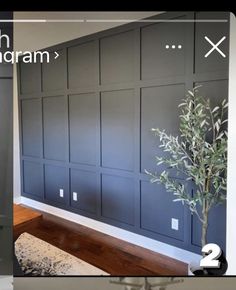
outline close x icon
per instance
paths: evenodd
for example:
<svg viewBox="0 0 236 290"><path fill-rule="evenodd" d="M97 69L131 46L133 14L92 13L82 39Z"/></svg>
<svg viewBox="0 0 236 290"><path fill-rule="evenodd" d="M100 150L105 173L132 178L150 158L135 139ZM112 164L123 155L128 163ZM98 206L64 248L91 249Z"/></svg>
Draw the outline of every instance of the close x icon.
<svg viewBox="0 0 236 290"><path fill-rule="evenodd" d="M226 56L218 46L226 39L226 36L224 36L215 44L206 36L204 37L206 41L210 44L211 44L212 48L206 53L204 57L207 58L212 52L216 50L223 58L226 58Z"/></svg>

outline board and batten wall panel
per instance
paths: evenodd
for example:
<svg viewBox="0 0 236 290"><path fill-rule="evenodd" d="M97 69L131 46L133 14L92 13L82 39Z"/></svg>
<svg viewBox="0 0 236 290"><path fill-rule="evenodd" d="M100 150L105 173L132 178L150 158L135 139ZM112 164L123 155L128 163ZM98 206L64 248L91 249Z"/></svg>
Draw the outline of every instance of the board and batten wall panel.
<svg viewBox="0 0 236 290"><path fill-rule="evenodd" d="M166 192L163 186L149 183L149 177L144 173L145 169L160 172L164 167L156 168L154 156L163 153L158 147L158 140L150 130L154 127L161 128L174 135L179 135L178 126L180 110L177 106L185 96L186 92L195 85L202 84L202 90L212 101L213 106L227 96L227 64L214 52L217 57L214 70L211 66L214 56L208 59L204 58L205 51L208 47L203 38L204 23L181 22L181 20L198 19L219 17L218 13L205 14L189 12L173 12L154 17L154 21L163 17L177 20L177 22L152 22L132 23L61 44L49 48L50 52L56 51L61 55L50 64L40 64L29 65L21 63L19 67L21 120L23 181L22 194L27 197L111 224L200 254L200 226L197 220L191 216L188 208L179 203L174 203L172 194ZM225 205L213 210L210 220L209 239L225 247ZM210 38L216 39L222 33L228 35L228 23L218 23L216 30L211 22L205 26ZM172 228L171 223L173 218L178 220L178 230ZM227 55L227 38L222 48ZM194 191L193 185L189 183L189 192ZM221 218L220 222L215 219L218 214ZM221 19L228 16L223 13Z"/></svg>
<svg viewBox="0 0 236 290"><path fill-rule="evenodd" d="M229 32L228 23L220 23L222 22L214 23L205 23L198 22L196 25L195 57L195 72L198 73L212 72L223 71L228 71L228 57L222 57L222 55L216 51L212 52L207 58L201 56L206 54L212 47L212 46L209 42L204 39L206 35L215 45L225 36L227 40L229 37ZM196 15L196 19L201 20L206 19L217 19L221 20L228 19L227 13L217 12L213 13L205 12L197 12ZM229 41L223 41L219 46L220 50L228 55L229 47Z"/></svg>
<svg viewBox="0 0 236 290"><path fill-rule="evenodd" d="M163 154L161 148L157 148L159 144L157 138L153 138L153 133L150 128L157 128L164 129L168 132L174 135L179 135L178 127L180 110L178 109L178 105L181 101L185 93L185 84L173 84L173 85L153 87L142 88L141 93L141 169L143 173L145 169L161 172L164 170L164 166L159 166L157 169L155 158L152 156Z"/></svg>
<svg viewBox="0 0 236 290"><path fill-rule="evenodd" d="M24 188L24 192L30 195L41 197L43 197L44 190L43 179L43 174L42 165L36 162L26 161L26 159L23 163L23 172L24 184L23 182Z"/></svg>
<svg viewBox="0 0 236 290"><path fill-rule="evenodd" d="M184 220L184 208L181 203L174 203L172 195L166 193L165 189L162 185L152 186L149 181L141 181L141 227L144 229L159 233L166 236L183 241L184 239L184 224L185 223L181 222L179 226L179 230L177 231L171 228L171 219L174 218L180 221ZM158 194L155 193L158 192ZM165 219L162 218L165 217Z"/></svg>
<svg viewBox="0 0 236 290"><path fill-rule="evenodd" d="M185 72L186 42L188 37L186 32L188 25L183 22L179 22L174 24L172 23L162 23L152 24L145 27L141 29L141 76L142 80L151 79L163 78L170 77L183 76ZM177 20L184 19L185 21L186 17L178 17ZM172 44L176 45L176 49L171 49ZM178 44L182 46L181 50L177 48ZM167 51L166 45L171 46Z"/></svg>
<svg viewBox="0 0 236 290"><path fill-rule="evenodd" d="M22 146L23 154L26 156L36 157L40 158L42 153L42 108L41 99L26 99L28 100L23 100L21 104L22 116Z"/></svg>
<svg viewBox="0 0 236 290"><path fill-rule="evenodd" d="M69 126L70 130L70 162L75 163L85 164L89 165L94 166L96 165L97 155L95 148L97 145L96 143L100 119L99 118L99 98L97 94L93 93L85 93L87 94L71 95L69 97L69 118L70 122Z"/></svg>
<svg viewBox="0 0 236 290"><path fill-rule="evenodd" d="M102 176L102 216L119 221L128 224L134 225L134 207L135 203L134 196L134 181L130 178L112 175L104 174Z"/></svg>
<svg viewBox="0 0 236 290"><path fill-rule="evenodd" d="M134 30L129 31L101 38L100 43L100 51L101 73L101 84L108 84L117 83L130 82L134 80L134 47L135 49L134 42L135 39L134 34Z"/></svg>
<svg viewBox="0 0 236 290"><path fill-rule="evenodd" d="M50 53L50 63L44 62L42 65L42 87L43 91L51 91L63 89L66 85L66 79L67 75L66 70L66 54L64 50L58 50L57 53L61 56L56 58L53 57L55 53L51 52Z"/></svg>
<svg viewBox="0 0 236 290"><path fill-rule="evenodd" d="M20 86L20 90L21 94L29 94L36 93L41 91L41 65L38 63L32 63L25 65L22 63L20 63L20 71L21 77Z"/></svg>
<svg viewBox="0 0 236 290"><path fill-rule="evenodd" d="M45 199L55 204L68 204L69 200L69 190L68 169L63 166L57 166L49 164L45 164L44 168L45 182Z"/></svg>
<svg viewBox="0 0 236 290"><path fill-rule="evenodd" d="M134 171L134 94L133 90L119 90L121 91L103 92L101 94L101 142L102 166L104 167L113 168L130 171Z"/></svg>
<svg viewBox="0 0 236 290"><path fill-rule="evenodd" d="M99 192L99 190L98 181L96 176L96 172L92 171L79 170L75 169L71 169L70 178L71 178L70 182L71 188L72 197L74 192L77 193L77 200L79 200L79 202L72 200L71 203L72 207L74 207L86 212L93 213L91 214L96 214L97 212L98 203L97 196Z"/></svg>
<svg viewBox="0 0 236 290"><path fill-rule="evenodd" d="M97 73L98 58L96 52L99 50L95 41L90 41L78 45L72 46L68 48L68 88L74 88L90 86L98 84L99 76Z"/></svg>
<svg viewBox="0 0 236 290"><path fill-rule="evenodd" d="M50 159L54 160L65 161L67 157L67 141L68 137L67 118L68 111L67 106L67 101L66 97L62 96L57 96L55 97L48 97L43 99L43 124L44 130L43 128L44 136L44 155L45 159Z"/></svg>

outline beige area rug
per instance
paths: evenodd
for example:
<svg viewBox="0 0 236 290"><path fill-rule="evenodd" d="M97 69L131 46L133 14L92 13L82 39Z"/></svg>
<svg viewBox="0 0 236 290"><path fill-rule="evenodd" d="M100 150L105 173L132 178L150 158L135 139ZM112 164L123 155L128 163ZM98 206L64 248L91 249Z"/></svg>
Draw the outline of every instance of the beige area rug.
<svg viewBox="0 0 236 290"><path fill-rule="evenodd" d="M109 275L109 274L98 268L70 254L36 237L25 232L19 236L19 237L15 242L15 253L22 270L26 276L47 276L76 275L94 275L98 276L105 275Z"/></svg>

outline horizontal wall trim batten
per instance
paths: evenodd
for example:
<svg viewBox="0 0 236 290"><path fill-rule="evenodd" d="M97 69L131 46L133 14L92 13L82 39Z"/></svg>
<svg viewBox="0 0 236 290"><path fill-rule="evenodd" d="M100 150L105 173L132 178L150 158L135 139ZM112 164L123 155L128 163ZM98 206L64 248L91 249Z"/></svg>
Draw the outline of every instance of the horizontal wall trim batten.
<svg viewBox="0 0 236 290"><path fill-rule="evenodd" d="M50 97L56 96L69 95L74 95L83 94L108 92L112 91L123 90L131 90L135 87L141 89L145 88L167 86L172 85L185 84L185 76L178 76L180 77L171 78L171 77L166 80L162 79L156 79L142 80L131 83L120 83L106 84L94 86L81 87L64 89L60 90L52 90L46 91L21 94L19 96L20 99L30 99ZM227 72L217 72L215 73L200 73L192 75L193 82L201 82L223 80L227 80L228 78Z"/></svg>
<svg viewBox="0 0 236 290"><path fill-rule="evenodd" d="M96 220L92 219L64 210L24 197L20 197L22 198L16 200L16 202L48 213L73 222L80 224L93 229L111 236L125 241L145 248L159 253L181 261L187 263L194 262L198 263L202 256L196 254L158 241L121 229Z"/></svg>
<svg viewBox="0 0 236 290"><path fill-rule="evenodd" d="M99 174L110 174L118 176L122 176L132 178L137 178L141 181L150 181L150 178L145 172L141 171L130 171L124 170L117 168L113 168L105 167L98 165L92 165L77 163L70 162L66 161L62 161L54 160L38 157L23 155L22 156L22 161L37 163L43 166L46 165L51 165L65 167L70 170L74 169L92 172L99 172ZM181 177L176 177L177 179L181 179Z"/></svg>

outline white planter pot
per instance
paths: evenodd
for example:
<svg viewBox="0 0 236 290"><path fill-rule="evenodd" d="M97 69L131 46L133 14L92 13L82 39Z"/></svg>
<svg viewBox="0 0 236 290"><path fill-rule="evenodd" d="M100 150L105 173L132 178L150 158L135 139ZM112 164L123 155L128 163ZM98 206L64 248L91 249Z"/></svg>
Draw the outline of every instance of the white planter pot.
<svg viewBox="0 0 236 290"><path fill-rule="evenodd" d="M190 262L188 265L188 276L194 276L194 273L192 273L196 270L200 270L201 269L200 264L200 259L197 263L197 261Z"/></svg>

